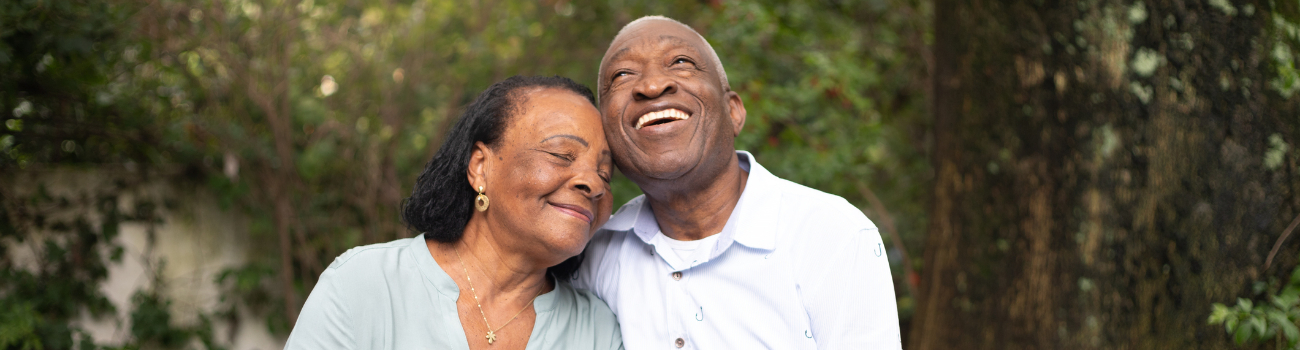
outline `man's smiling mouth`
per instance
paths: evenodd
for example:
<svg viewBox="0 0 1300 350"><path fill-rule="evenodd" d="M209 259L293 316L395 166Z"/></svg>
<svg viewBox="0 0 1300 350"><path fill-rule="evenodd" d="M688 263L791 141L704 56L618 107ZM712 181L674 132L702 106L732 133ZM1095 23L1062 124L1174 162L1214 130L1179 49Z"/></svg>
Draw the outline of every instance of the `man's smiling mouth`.
<svg viewBox="0 0 1300 350"><path fill-rule="evenodd" d="M673 108L647 113L639 118L635 125L635 129L640 130L642 127L662 124L680 120L685 120L690 118L689 114L683 111Z"/></svg>

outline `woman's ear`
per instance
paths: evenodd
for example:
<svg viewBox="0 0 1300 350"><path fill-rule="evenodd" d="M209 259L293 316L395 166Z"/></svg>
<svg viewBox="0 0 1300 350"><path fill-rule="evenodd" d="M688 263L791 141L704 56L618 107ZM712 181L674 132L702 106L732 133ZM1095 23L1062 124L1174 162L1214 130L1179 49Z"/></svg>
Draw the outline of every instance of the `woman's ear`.
<svg viewBox="0 0 1300 350"><path fill-rule="evenodd" d="M467 180L476 192L480 186L484 187L486 193L487 187L486 178L491 169L492 160L491 149L481 142L476 142L473 148L467 171Z"/></svg>

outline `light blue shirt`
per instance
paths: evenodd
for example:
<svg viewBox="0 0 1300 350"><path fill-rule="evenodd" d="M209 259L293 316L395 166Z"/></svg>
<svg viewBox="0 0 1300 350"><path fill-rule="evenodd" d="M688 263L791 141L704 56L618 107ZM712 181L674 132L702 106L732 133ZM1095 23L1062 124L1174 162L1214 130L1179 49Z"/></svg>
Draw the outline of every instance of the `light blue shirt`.
<svg viewBox="0 0 1300 350"><path fill-rule="evenodd" d="M888 259L876 226L845 199L777 178L758 164L748 152L738 151L741 167L750 173L741 197L713 246L700 247L683 259L665 241L648 202L641 195L625 204L595 236L585 251L586 259L573 285L592 290L609 304L621 323L623 338L629 349L901 349L900 331Z"/></svg>
<svg viewBox="0 0 1300 350"><path fill-rule="evenodd" d="M337 257L321 276L306 302L286 345L286 349L470 349L457 312L458 286L439 266L428 251L424 238L421 236L354 248ZM526 349L622 349L618 323L607 305L587 292L575 290L568 283L558 282L553 290L536 298L533 304L537 317Z"/></svg>

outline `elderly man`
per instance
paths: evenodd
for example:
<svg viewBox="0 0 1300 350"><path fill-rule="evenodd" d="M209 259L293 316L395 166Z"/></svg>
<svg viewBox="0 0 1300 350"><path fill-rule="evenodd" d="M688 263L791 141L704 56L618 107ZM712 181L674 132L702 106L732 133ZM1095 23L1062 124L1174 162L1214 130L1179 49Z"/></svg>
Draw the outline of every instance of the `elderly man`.
<svg viewBox="0 0 1300 350"><path fill-rule="evenodd" d="M599 67L598 94L606 136L618 168L646 193L626 203L591 241L574 285L594 291L617 313L627 349L676 348L719 349L901 349L897 312L888 261L876 226L846 200L778 178L763 168L749 152L735 150L734 142L747 117L741 97L731 89L720 61L705 39L689 27L666 17L650 16L628 23L612 41Z"/></svg>

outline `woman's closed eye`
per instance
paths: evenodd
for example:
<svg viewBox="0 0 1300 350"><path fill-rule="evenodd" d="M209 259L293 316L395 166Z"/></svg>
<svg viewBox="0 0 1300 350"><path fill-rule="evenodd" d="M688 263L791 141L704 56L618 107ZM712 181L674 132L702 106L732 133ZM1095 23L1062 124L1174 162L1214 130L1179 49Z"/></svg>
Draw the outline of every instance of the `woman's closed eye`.
<svg viewBox="0 0 1300 350"><path fill-rule="evenodd" d="M545 152L555 157L565 161L568 162L572 162L576 160L576 156L572 154L567 153L547 152Z"/></svg>

